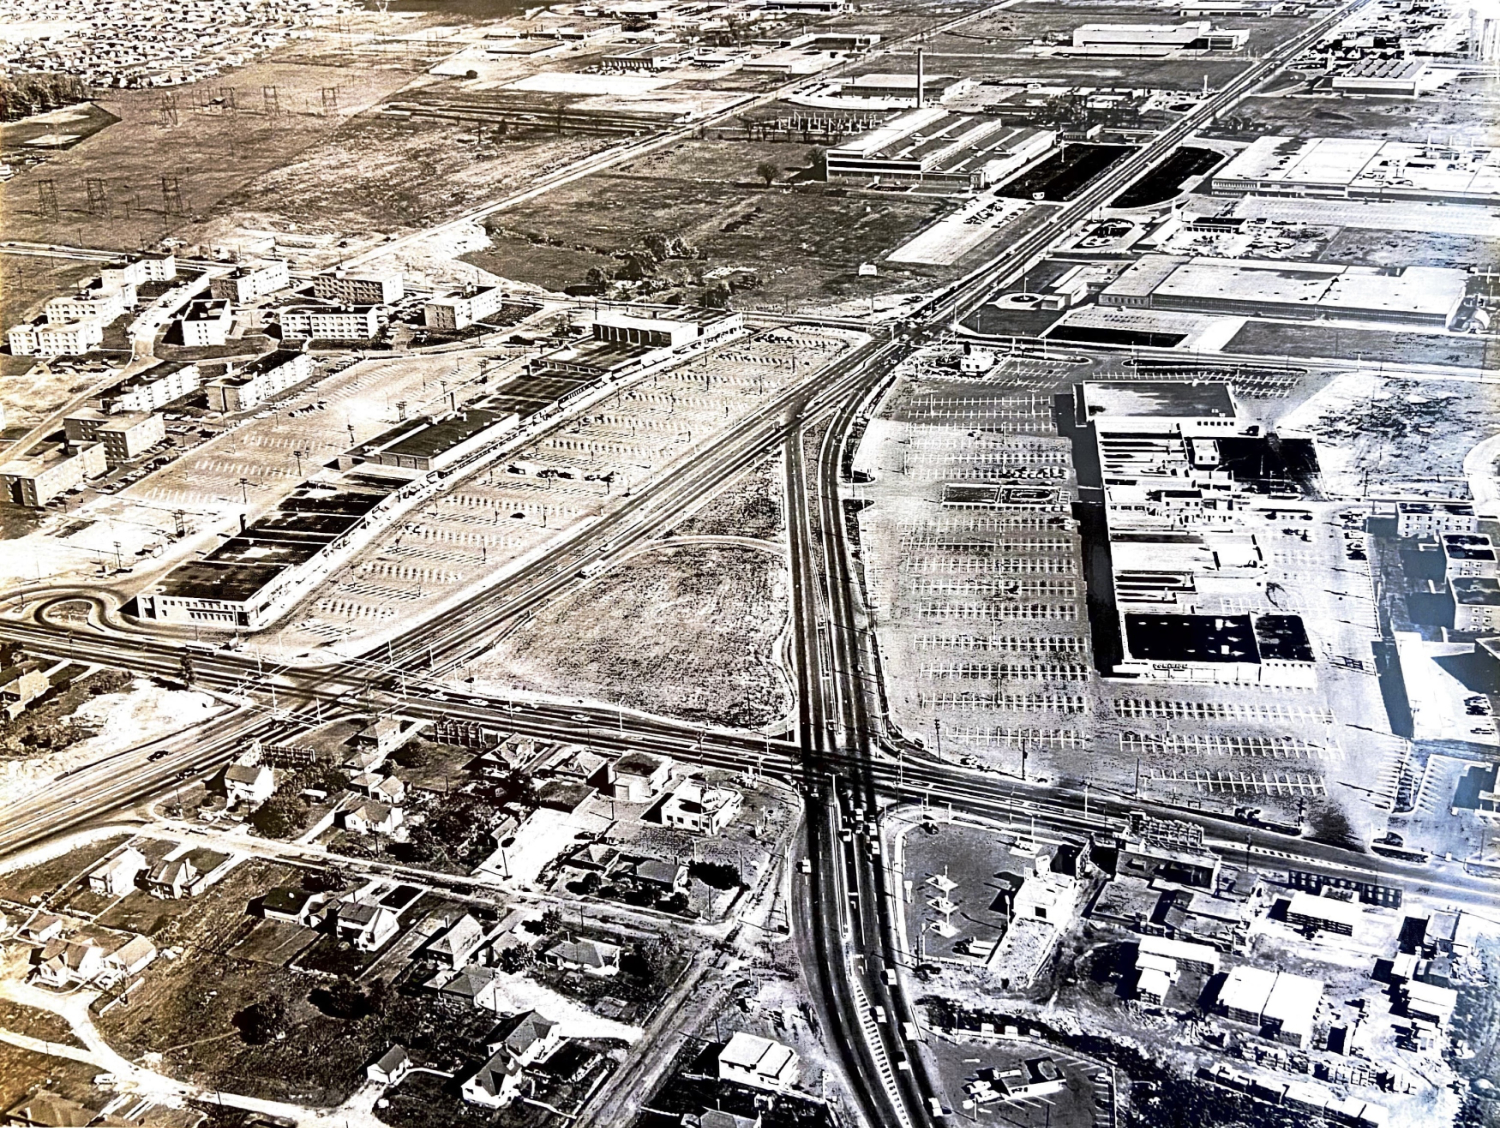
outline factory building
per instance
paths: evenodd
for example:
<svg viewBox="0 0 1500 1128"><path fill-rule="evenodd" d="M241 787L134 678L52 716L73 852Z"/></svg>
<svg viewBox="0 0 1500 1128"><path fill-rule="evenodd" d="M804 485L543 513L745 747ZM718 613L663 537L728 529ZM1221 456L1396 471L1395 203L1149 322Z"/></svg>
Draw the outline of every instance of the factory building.
<svg viewBox="0 0 1500 1128"><path fill-rule="evenodd" d="M1017 175L1053 151L1055 132L1007 125L999 116L956 114L938 107L925 107L901 115L886 124L827 151L826 162L828 179L855 178L930 184L959 191L977 191Z"/></svg>
<svg viewBox="0 0 1500 1128"><path fill-rule="evenodd" d="M484 320L499 311L503 307L504 294L499 286L470 287L427 301L423 307L424 322L427 328L443 332L457 332Z"/></svg>
<svg viewBox="0 0 1500 1128"><path fill-rule="evenodd" d="M1249 194L1359 199L1399 199L1492 205L1500 203L1500 150L1375 139L1337 138L1292 138L1272 135L1257 139L1214 173L1210 182L1212 193L1223 195Z"/></svg>
<svg viewBox="0 0 1500 1128"><path fill-rule="evenodd" d="M871 73L857 76L841 84L838 91L838 97L910 102L913 107L941 102L944 98L955 95L973 86L973 82L950 75L932 74L918 73Z"/></svg>
<svg viewBox="0 0 1500 1128"><path fill-rule="evenodd" d="M1290 318L1309 320L1336 319L1446 329L1456 320L1467 293L1467 276L1462 270L1415 266L1374 267L1248 259L1227 259L1151 254L1140 259L1101 291L1097 301L1103 306L1173 310L1231 316Z"/></svg>
<svg viewBox="0 0 1500 1128"><path fill-rule="evenodd" d="M104 446L100 443L67 444L57 443L34 448L30 455L12 460L0 466L0 489L12 504L34 508L42 507L58 495L106 472L107 466Z"/></svg>
<svg viewBox="0 0 1500 1128"><path fill-rule="evenodd" d="M1182 52L1236 51L1243 47L1248 39L1248 30L1215 29L1207 19L1178 25L1132 24L1085 24L1073 30L1070 45L1062 49L1068 54L1077 55L1164 57Z"/></svg>
<svg viewBox="0 0 1500 1128"><path fill-rule="evenodd" d="M398 271L356 274L341 270L331 270L316 275L313 282L313 293L316 298L345 305L371 304L376 305L390 305L402 300L405 292L403 274Z"/></svg>
<svg viewBox="0 0 1500 1128"><path fill-rule="evenodd" d="M232 323L232 305L228 299L208 298L194 300L188 303L180 320L183 344L190 347L213 347L225 345Z"/></svg>
<svg viewBox="0 0 1500 1128"><path fill-rule="evenodd" d="M375 305L353 305L340 307L290 307L280 313L280 322L284 339L353 340L369 340L379 335L380 329L379 307Z"/></svg>
<svg viewBox="0 0 1500 1128"><path fill-rule="evenodd" d="M1369 56L1357 60L1329 80L1330 87L1335 90L1354 93L1413 96L1436 89L1450 79L1452 72L1433 68L1429 62L1421 58L1404 56L1392 58Z"/></svg>
<svg viewBox="0 0 1500 1128"><path fill-rule="evenodd" d="M211 297L227 300L239 305L248 304L285 288L291 283L287 261L279 259L270 259L258 263L239 266L228 274L213 278L210 282Z"/></svg>

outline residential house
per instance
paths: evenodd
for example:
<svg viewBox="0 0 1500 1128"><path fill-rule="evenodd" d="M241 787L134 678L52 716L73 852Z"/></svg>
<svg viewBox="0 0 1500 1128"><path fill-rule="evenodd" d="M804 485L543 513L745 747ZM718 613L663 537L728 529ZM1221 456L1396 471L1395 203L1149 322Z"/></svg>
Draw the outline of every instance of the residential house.
<svg viewBox="0 0 1500 1128"><path fill-rule="evenodd" d="M405 797L405 783L396 776L383 776L376 772L362 772L351 779L349 785L350 790L387 804L399 804Z"/></svg>
<svg viewBox="0 0 1500 1128"><path fill-rule="evenodd" d="M398 1084L411 1069L413 1064L405 1048L398 1044L393 1044L384 1054L368 1065L366 1071L368 1079L375 1083L388 1086Z"/></svg>
<svg viewBox="0 0 1500 1128"><path fill-rule="evenodd" d="M800 1070L800 1063L794 1050L780 1043L740 1031L735 1034L720 1052L718 1060L718 1075L721 1080L770 1091L785 1092L796 1086Z"/></svg>
<svg viewBox="0 0 1500 1128"><path fill-rule="evenodd" d="M34 917L19 929L19 935L21 939L34 944L44 944L60 937L65 928L63 918L53 914L41 914Z"/></svg>
<svg viewBox="0 0 1500 1128"><path fill-rule="evenodd" d="M559 1032L558 1024L545 1018L533 1010L512 1016L499 1022L486 1039L487 1049L493 1054L508 1052L524 1065L545 1061L565 1040Z"/></svg>
<svg viewBox="0 0 1500 1128"><path fill-rule="evenodd" d="M566 868L586 872L596 872L603 876L607 876L619 865L621 858L619 850L612 846L596 842L581 847L568 856L564 864Z"/></svg>
<svg viewBox="0 0 1500 1128"><path fill-rule="evenodd" d="M207 883L206 878L188 858L184 857L162 862L148 872L146 882L147 890L151 895L165 899L177 899L196 896L202 893Z"/></svg>
<svg viewBox="0 0 1500 1128"><path fill-rule="evenodd" d="M158 954L156 946L144 936L136 935L103 958L108 970L120 975L134 975L143 970L155 960Z"/></svg>
<svg viewBox="0 0 1500 1128"><path fill-rule="evenodd" d="M685 864L669 862L653 859L648 859L636 863L632 868L631 875L637 883L655 890L660 894L669 895L685 890L688 883L688 868Z"/></svg>
<svg viewBox="0 0 1500 1128"><path fill-rule="evenodd" d="M520 1093L524 1077L523 1067L517 1059L506 1051L502 1050L494 1055L479 1067L478 1071L460 1084L460 1092L464 1101L489 1108L503 1108L512 1103Z"/></svg>
<svg viewBox="0 0 1500 1128"><path fill-rule="evenodd" d="M456 970L460 970L473 961L475 955L484 944L486 929L471 915L466 913L436 937L427 948L429 954Z"/></svg>
<svg viewBox="0 0 1500 1128"><path fill-rule="evenodd" d="M225 770L224 781L225 793L230 806L242 803L248 807L257 807L268 799L274 793L276 786L274 769L266 765L232 764Z"/></svg>
<svg viewBox="0 0 1500 1128"><path fill-rule="evenodd" d="M264 918L298 925L309 928L316 928L322 919L322 910L328 898L328 894L321 892L311 892L295 887L280 887L270 891L260 899L260 915Z"/></svg>
<svg viewBox="0 0 1500 1128"><path fill-rule="evenodd" d="M597 976L613 976L619 973L622 950L619 946L606 942L584 939L575 941L560 941L547 950L545 957L552 964L564 970L571 970Z"/></svg>
<svg viewBox="0 0 1500 1128"><path fill-rule="evenodd" d="M148 867L147 859L133 847L128 847L120 853L102 863L89 873L88 882L91 891L101 896L119 897L125 895L134 889L140 873Z"/></svg>
<svg viewBox="0 0 1500 1128"><path fill-rule="evenodd" d="M477 1008L493 1011L498 1010L498 992L497 973L492 969L476 965L470 965L439 988L439 993L454 998L465 1000Z"/></svg>
<svg viewBox="0 0 1500 1128"><path fill-rule="evenodd" d="M71 940L58 939L49 942L41 951L33 974L35 982L54 988L64 988L90 982L105 970L104 950L91 939Z"/></svg>
<svg viewBox="0 0 1500 1128"><path fill-rule="evenodd" d="M371 952L379 950L399 931L399 916L395 910L372 902L355 900L340 903L337 907L335 931L340 939L349 941L356 948L362 951Z"/></svg>
<svg viewBox="0 0 1500 1128"><path fill-rule="evenodd" d="M743 796L732 788L711 786L699 780L690 779L683 782L663 804L661 814L663 824L671 828L709 835L717 835L735 818L743 805Z"/></svg>
<svg viewBox="0 0 1500 1128"><path fill-rule="evenodd" d="M101 1114L98 1110L45 1090L41 1090L24 1097L4 1113L5 1124L40 1128L83 1128L100 1122Z"/></svg>
<svg viewBox="0 0 1500 1128"><path fill-rule="evenodd" d="M389 836L402 824L404 814L402 808L371 800L366 800L344 811L341 817L344 828L358 834L374 833Z"/></svg>

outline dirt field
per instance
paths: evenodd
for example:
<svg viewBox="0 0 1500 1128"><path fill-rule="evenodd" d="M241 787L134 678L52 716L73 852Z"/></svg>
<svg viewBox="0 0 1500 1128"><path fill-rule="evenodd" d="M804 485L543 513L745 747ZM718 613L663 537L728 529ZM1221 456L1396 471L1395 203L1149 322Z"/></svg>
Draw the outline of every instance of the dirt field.
<svg viewBox="0 0 1500 1128"><path fill-rule="evenodd" d="M744 472L721 489L705 506L675 528L672 532L681 536L733 536L779 539L785 530L783 505L784 493L781 472L781 458L774 456Z"/></svg>
<svg viewBox="0 0 1500 1128"><path fill-rule="evenodd" d="M1296 136L1336 136L1344 138L1387 138L1419 142L1429 134L1450 138L1456 144L1487 145L1494 107L1452 98L1447 90L1434 96L1419 98L1364 98L1359 100L1323 97L1251 98L1237 108L1236 117L1204 131L1204 135L1250 139L1268 133ZM1451 88L1454 93L1472 91L1470 82Z"/></svg>
<svg viewBox="0 0 1500 1128"><path fill-rule="evenodd" d="M648 551L596 578L541 614L474 665L477 681L520 686L547 693L598 699L699 722L761 727L782 717L792 703L787 678L778 661L778 643L788 612L785 564L765 552L733 546L686 546Z"/></svg>
<svg viewBox="0 0 1500 1128"><path fill-rule="evenodd" d="M612 257L642 251L645 235L655 231L683 241L690 254L657 264L651 276L662 295L674 287L694 298L706 279L738 272L755 277L746 299L754 304L826 302L829 297L860 297L898 290L943 275L941 269L885 265L878 277L857 277L858 266L894 249L942 213L941 203L899 195L858 194L817 182L767 189L754 170L763 160L778 165L783 178L807 167L809 146L798 144L746 146L737 141L691 140L656 158L643 160L623 170L593 177L492 217L488 226L497 239L495 250L470 256L470 261L497 274L511 276L508 255L526 244L547 244L545 258L526 262L529 281L555 289L584 282L590 265L618 272L623 262Z"/></svg>
<svg viewBox="0 0 1500 1128"><path fill-rule="evenodd" d="M109 852L127 840L125 834L89 843L28 868L0 874L0 896L20 904L26 904L34 897L47 897L84 874Z"/></svg>

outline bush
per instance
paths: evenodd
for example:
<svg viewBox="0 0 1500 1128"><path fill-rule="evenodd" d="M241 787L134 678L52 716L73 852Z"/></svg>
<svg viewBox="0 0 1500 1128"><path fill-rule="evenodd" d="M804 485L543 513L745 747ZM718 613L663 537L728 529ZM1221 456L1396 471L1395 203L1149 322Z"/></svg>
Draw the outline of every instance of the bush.
<svg viewBox="0 0 1500 1128"><path fill-rule="evenodd" d="M272 995L237 1012L231 1020L245 1043L252 1045L262 1045L276 1040L285 1034L287 1026L286 1006L280 995Z"/></svg>
<svg viewBox="0 0 1500 1128"><path fill-rule="evenodd" d="M692 877L714 889L725 890L738 887L741 883L741 876L738 868L733 864L702 861L692 861L689 867L689 872Z"/></svg>

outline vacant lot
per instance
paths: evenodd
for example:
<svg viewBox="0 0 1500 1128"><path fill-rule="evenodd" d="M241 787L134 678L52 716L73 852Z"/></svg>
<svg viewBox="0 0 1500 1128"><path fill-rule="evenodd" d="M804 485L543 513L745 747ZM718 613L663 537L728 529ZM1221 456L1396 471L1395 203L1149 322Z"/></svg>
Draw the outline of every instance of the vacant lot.
<svg viewBox="0 0 1500 1128"><path fill-rule="evenodd" d="M109 852L126 841L127 836L120 835L88 843L26 868L0 874L0 897L22 904L29 903L33 897L47 898L71 882L80 878Z"/></svg>
<svg viewBox="0 0 1500 1128"><path fill-rule="evenodd" d="M720 489L705 506L674 528L674 534L684 536L726 536L776 538L784 531L782 465L780 457L774 456L743 472Z"/></svg>
<svg viewBox="0 0 1500 1128"><path fill-rule="evenodd" d="M650 550L595 578L539 615L474 665L477 680L520 685L551 694L594 698L699 722L761 727L783 716L791 703L787 678L779 662L779 640L788 615L785 564L767 552L732 546L685 546Z"/></svg>
<svg viewBox="0 0 1500 1128"><path fill-rule="evenodd" d="M0 254L0 327L7 328L36 314L48 299L68 293L79 283L91 276L97 268L96 263L85 263L70 259L11 254ZM18 357L19 362L29 366L35 360Z"/></svg>
<svg viewBox="0 0 1500 1128"><path fill-rule="evenodd" d="M735 141L688 141L659 161L638 161L631 169L592 177L491 217L487 224L497 240L493 250L469 256L475 264L510 278L514 269L527 271L529 281L555 289L585 283L590 266L623 278L649 276L649 287L664 294L673 288L695 298L705 279L739 273L752 302L812 302L885 293L946 275L939 269L888 266L876 277L858 277L858 267L895 248L942 213L941 203L895 194L856 193L814 181L784 187L786 179L808 169L809 146L798 144L745 146ZM625 262L626 256L639 256L650 232L681 241L672 258L647 264L643 271ZM768 189L755 171L764 162L775 166L776 186Z"/></svg>

